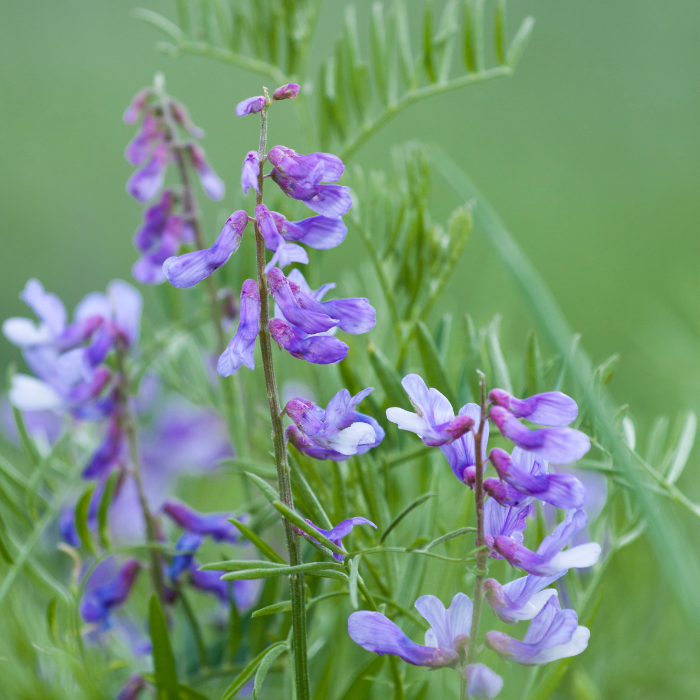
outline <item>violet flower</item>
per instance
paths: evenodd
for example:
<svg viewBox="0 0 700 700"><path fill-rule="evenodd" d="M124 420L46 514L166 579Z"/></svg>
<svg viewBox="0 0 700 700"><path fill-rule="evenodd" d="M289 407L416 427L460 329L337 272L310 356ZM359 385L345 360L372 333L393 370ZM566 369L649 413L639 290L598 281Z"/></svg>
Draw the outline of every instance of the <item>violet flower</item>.
<svg viewBox="0 0 700 700"><path fill-rule="evenodd" d="M247 98L236 105L235 112L237 116L242 117L253 113L257 113L263 110L267 105L267 99L263 96L256 96Z"/></svg>
<svg viewBox="0 0 700 700"><path fill-rule="evenodd" d="M573 547L565 551L562 551L581 530L586 526L588 519L585 511L573 509L567 512L565 520L556 527L554 531L543 540L536 552L530 551L512 536L498 535L493 540L493 548L512 565L518 567L531 574L544 577L555 575L570 568L586 568L595 564L600 556L601 548L598 543L591 542Z"/></svg>
<svg viewBox="0 0 700 700"><path fill-rule="evenodd" d="M205 133L204 130L196 126L192 121L186 107L181 103L176 100L170 100L169 104L174 118L178 124L194 138L201 139L205 137Z"/></svg>
<svg viewBox="0 0 700 700"><path fill-rule="evenodd" d="M207 162L204 150L195 143L191 142L187 144L187 149L193 166L198 174L201 186L207 196L211 199L217 201L223 199L225 192L225 185Z"/></svg>
<svg viewBox="0 0 700 700"><path fill-rule="evenodd" d="M484 537L487 545L492 548L496 539L500 537L520 545L524 538L523 533L527 526L527 518L531 510L530 502L513 506L502 506L493 499L489 499L484 506ZM494 558L504 558L498 551L492 551L490 555Z"/></svg>
<svg viewBox="0 0 700 700"><path fill-rule="evenodd" d="M146 688L146 682L141 675L132 675L127 681L116 697L116 700L136 700L140 694L142 690Z"/></svg>
<svg viewBox="0 0 700 700"><path fill-rule="evenodd" d="M243 234L248 223L248 214L243 210L238 210L232 214L226 222L219 236L211 248L186 253L177 257L170 257L164 261L162 268L164 275L172 285L178 288L189 288L200 282L226 263L239 247Z"/></svg>
<svg viewBox="0 0 700 700"><path fill-rule="evenodd" d="M287 439L302 453L317 459L330 459L334 461L343 461L356 454L364 454L370 449L379 445L385 436L384 431L373 418L359 413L354 408L374 389L368 388L351 397L347 389L342 389L329 402L326 410L303 398L294 398L286 404L285 411L294 422L295 426L288 426L286 433Z"/></svg>
<svg viewBox="0 0 700 700"><path fill-rule="evenodd" d="M186 532L180 536L174 548L178 553L173 556L171 563L168 569L168 575L172 582L177 584L182 574L191 568L194 560L195 553L205 540L203 535L190 532Z"/></svg>
<svg viewBox="0 0 700 700"><path fill-rule="evenodd" d="M153 89L149 87L141 90L134 97L132 101L123 114L123 121L127 124L134 124L138 119L145 109L149 100L153 95Z"/></svg>
<svg viewBox="0 0 700 700"><path fill-rule="evenodd" d="M558 391L537 394L523 400L518 399L502 389L494 389L489 392L489 398L493 404L507 409L517 418L524 418L535 424L553 427L562 427L567 426L575 420L578 414L578 406L572 398Z"/></svg>
<svg viewBox="0 0 700 700"><path fill-rule="evenodd" d="M239 540L237 528L228 521L229 514L221 513L202 514L180 502L172 500L167 500L161 510L183 529L190 533L210 537L217 542L225 541L236 545Z"/></svg>
<svg viewBox="0 0 700 700"><path fill-rule="evenodd" d="M402 385L408 394L411 402L415 410L415 414L395 406L386 410L387 419L397 424L398 428L416 433L422 439L424 444L430 446L441 446L452 442L472 428L475 420L469 415L461 414L455 417L454 412L448 400L436 389L428 389L421 377L415 374L408 374L402 381Z"/></svg>
<svg viewBox="0 0 700 700"><path fill-rule="evenodd" d="M577 430L564 427L544 428L536 430L530 430L525 426L507 409L500 406L492 406L489 416L498 427L503 436L509 439L523 449L531 452L544 460L560 464L571 463L581 458L590 448L590 440L585 434Z"/></svg>
<svg viewBox="0 0 700 700"><path fill-rule="evenodd" d="M456 593L450 606L446 611L440 600L434 596L428 595L420 597L415 603L416 610L432 625L425 634L425 645L418 644L409 639L394 623L381 613L377 612L362 611L351 613L348 622L348 633L353 640L365 649L382 655L389 654L398 656L410 664L432 668L455 667L459 664L460 652L468 648L472 614L472 602L464 593Z"/></svg>
<svg viewBox="0 0 700 700"><path fill-rule="evenodd" d="M257 151L249 151L246 156L243 163L241 177L241 184L243 191L246 195L251 187L259 193L259 189L258 178L260 170L260 158Z"/></svg>
<svg viewBox="0 0 700 700"><path fill-rule="evenodd" d="M469 698L478 698L486 700L491 700L499 694L503 686L503 679L488 667L483 664L478 663L465 666L465 671L467 675L467 694Z"/></svg>
<svg viewBox="0 0 700 700"><path fill-rule="evenodd" d="M100 575L97 571L93 573L86 587L80 606L80 613L84 620L91 623L108 624L110 613L125 602L131 591L141 567L140 563L134 559L130 559L122 566L113 578L103 583L93 584L93 579L101 579Z"/></svg>
<svg viewBox="0 0 700 700"><path fill-rule="evenodd" d="M347 233L347 228L341 217L333 217L318 215L294 222L289 221L282 215L277 212L271 211L278 232L285 241L300 243L316 249L331 249L343 242Z"/></svg>
<svg viewBox="0 0 700 700"><path fill-rule="evenodd" d="M255 215L258 228L265 242L265 246L269 250L274 251L274 255L265 267L266 274L277 265L283 268L294 262L308 264L308 256L305 250L298 245L291 243L287 243L278 230L275 220L269 210L263 203L255 207Z"/></svg>
<svg viewBox="0 0 700 700"><path fill-rule="evenodd" d="M170 216L160 234L158 241L150 250L146 251L138 261L132 266L132 275L139 282L143 284L162 284L166 279L163 269L163 264L178 252L183 241L185 228L182 219L178 216Z"/></svg>
<svg viewBox="0 0 700 700"><path fill-rule="evenodd" d="M546 587L564 575L567 571L562 571L552 576L544 577L528 575L502 585L497 580L490 578L484 582L485 595L487 602L497 616L503 621L509 624L514 624L522 620L529 620L536 616L551 597L558 595L557 590Z"/></svg>
<svg viewBox="0 0 700 700"><path fill-rule="evenodd" d="M155 116L153 108L149 108L145 113L143 121L139 130L127 146L124 153L125 159L134 166L142 165L150 156L155 146L165 140L165 133L161 119Z"/></svg>
<svg viewBox="0 0 700 700"><path fill-rule="evenodd" d="M561 610L557 598L552 596L532 621L522 642L502 632L490 631L485 636L486 645L504 658L527 666L542 665L560 659L578 655L586 649L590 635L590 629L578 625L577 613L573 610Z"/></svg>
<svg viewBox="0 0 700 700"><path fill-rule="evenodd" d="M586 495L585 487L575 476L568 474L548 474L546 464L534 454L515 446L512 455L500 448L495 448L490 451L489 459L501 478L511 487L524 496L535 498L566 510L579 508L583 505ZM498 490L486 489L501 502Z"/></svg>
<svg viewBox="0 0 700 700"><path fill-rule="evenodd" d="M234 375L243 365L253 371L255 366L254 354L256 341L259 331L259 319L261 303L257 282L251 278L243 283L240 300L240 318L238 327L235 334L220 357L217 364L217 373L223 377Z"/></svg>
<svg viewBox="0 0 700 700"><path fill-rule="evenodd" d="M294 357L315 364L330 364L339 362L345 359L349 349L347 344L334 337L314 335L310 336L296 329L281 319L274 318L269 321L269 329L272 336L278 345Z"/></svg>
<svg viewBox="0 0 700 700"><path fill-rule="evenodd" d="M89 460L82 473L84 479L95 479L109 473L113 467L125 457L126 448L125 437L119 414L115 413L110 419L105 437Z"/></svg>
<svg viewBox="0 0 700 700"><path fill-rule="evenodd" d="M153 150L150 160L132 175L127 183L127 192L140 202L146 202L153 198L162 187L165 179L165 175L170 159L170 146L165 143L159 143Z"/></svg>
<svg viewBox="0 0 700 700"><path fill-rule="evenodd" d="M300 90L300 85L295 83L290 83L281 86L276 89L273 94L273 100L277 101L287 99L294 99L298 94Z"/></svg>
<svg viewBox="0 0 700 700"><path fill-rule="evenodd" d="M306 519L306 521L338 547L342 548L342 538L348 536L355 525L366 524L370 525L376 529L378 528L372 521L360 516L356 516L342 521L331 529L326 530L317 526L310 520ZM333 552L333 557L338 561L342 562L344 559L344 555ZM310 539L316 541L312 536L306 535Z"/></svg>

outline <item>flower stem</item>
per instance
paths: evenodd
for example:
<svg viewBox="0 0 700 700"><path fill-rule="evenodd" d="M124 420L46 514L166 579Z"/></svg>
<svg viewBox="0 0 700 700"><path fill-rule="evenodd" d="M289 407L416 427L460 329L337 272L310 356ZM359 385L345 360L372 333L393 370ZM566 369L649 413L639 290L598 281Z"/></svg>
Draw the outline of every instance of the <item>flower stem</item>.
<svg viewBox="0 0 700 700"><path fill-rule="evenodd" d="M475 663L478 647L478 637L484 590L484 581L487 574L487 565L489 553L485 547L484 528L484 501L483 478L484 463L482 453L482 444L484 427L487 419L486 412L485 379L484 375L480 373L480 419L478 427L474 434L475 442L475 456L476 476L474 489L475 493L477 531L476 538L476 546L478 550L476 556L476 576L473 600L473 610L467 664Z"/></svg>
<svg viewBox="0 0 700 700"><path fill-rule="evenodd" d="M288 508L293 509L293 502L290 473L287 457L281 411L272 355L271 335L269 329L269 295L265 270L266 261L264 240L256 222L254 224L256 245L257 277L261 306L259 324L259 335L264 373L272 427L272 438L274 449L280 499ZM292 644L296 683L296 700L309 700L310 695L309 686L307 650L305 586L304 575L290 575L293 632ZM263 203L263 163L265 156L267 133L267 108L261 110L261 128L259 152L260 158L260 167L258 177L258 193L256 197L256 206ZM298 538L289 521L283 520L290 565L295 566L301 563L301 559Z"/></svg>
<svg viewBox="0 0 700 700"><path fill-rule="evenodd" d="M127 439L131 468L131 474L136 484L138 497L145 524L147 544L158 544L159 540L157 523L150 509L144 489L140 466L137 429L135 420L129 401L129 378L126 370L125 361L127 348L122 340L118 339L116 345L116 354L118 371L116 392L121 418L121 424ZM164 602L164 587L161 557L156 548L149 548L150 566L150 571L153 587L160 600Z"/></svg>

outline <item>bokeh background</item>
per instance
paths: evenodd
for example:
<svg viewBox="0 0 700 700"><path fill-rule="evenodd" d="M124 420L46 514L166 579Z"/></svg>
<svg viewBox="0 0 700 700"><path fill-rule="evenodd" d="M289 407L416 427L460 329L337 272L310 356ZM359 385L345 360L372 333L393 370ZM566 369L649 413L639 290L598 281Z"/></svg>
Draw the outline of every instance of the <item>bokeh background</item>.
<svg viewBox="0 0 700 700"><path fill-rule="evenodd" d="M464 89L411 107L355 155L355 162L371 168L387 164L392 144L421 136L439 144L456 158L490 199L544 278L596 362L620 351L623 359L611 389L618 403L629 403L641 440L655 415L700 408L700 328L698 266L700 258L700 54L698 5L682 0L591 0L581 3L546 0L515 0L510 3L511 27L526 13L537 17L534 36L514 77ZM28 0L0 5L0 227L0 306L3 318L25 312L17 294L33 275L72 306L88 291L102 288L113 277L128 278L136 256L130 240L142 210L124 191L131 169L121 154L133 131L121 123L121 113L135 91L150 82L156 70L165 72L169 92L189 105L194 119L208 134L204 144L213 165L229 186L225 202L205 205L207 237L213 241L219 221L234 208L242 155L255 145L257 122L236 119L232 111L238 100L260 91L260 79L234 67L195 57L168 58L154 51L158 33L129 16L137 0ZM610 595L597 622L595 652L586 660L596 684L576 697L697 697L697 670L693 671L693 649L682 644L685 625L669 600L642 543L621 556L610 577ZM532 322L510 283L477 230L473 237L443 305L456 313L470 312L480 324L500 312L507 347L520 348ZM325 57L341 25L344 2L325 1L315 51ZM328 280L361 261L366 252L357 238L323 257ZM275 114L270 141L304 149L295 117L284 123ZM693 498L700 492L697 449L679 485ZM436 180L433 211L444 217L459 202ZM0 367L20 358L15 349L0 341ZM144 6L173 17L170 0L148 0ZM357 3L361 19L370 3ZM614 654L615 668L605 663Z"/></svg>

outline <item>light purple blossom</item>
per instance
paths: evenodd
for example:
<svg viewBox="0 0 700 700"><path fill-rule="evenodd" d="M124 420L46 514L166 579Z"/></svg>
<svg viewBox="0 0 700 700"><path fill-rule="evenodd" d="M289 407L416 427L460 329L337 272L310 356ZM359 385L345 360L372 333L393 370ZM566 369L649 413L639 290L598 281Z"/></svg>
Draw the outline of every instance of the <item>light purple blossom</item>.
<svg viewBox="0 0 700 700"><path fill-rule="evenodd" d="M484 531L485 543L492 548L496 539L500 537L517 544L521 544L523 540L523 533L527 526L527 518L531 510L530 502L513 506L501 506L495 499L489 499L484 506ZM503 558L498 551L492 551L491 556L495 558Z"/></svg>
<svg viewBox="0 0 700 700"><path fill-rule="evenodd" d="M250 278L243 283L240 300L240 318L237 330L227 347L218 360L217 371L220 376L226 377L234 374L244 365L252 371L255 366L254 354L256 341L259 331L259 319L261 303L257 282Z"/></svg>
<svg viewBox="0 0 700 700"><path fill-rule="evenodd" d="M114 577L102 582L103 577L99 566L93 574L87 584L80 606L80 614L87 622L108 625L110 613L125 602L131 591L141 567L140 563L135 558L126 562L118 571Z"/></svg>
<svg viewBox="0 0 700 700"><path fill-rule="evenodd" d="M257 113L263 110L267 104L267 99L263 96L256 96L247 98L236 105L235 112L237 116L242 117L253 113Z"/></svg>
<svg viewBox="0 0 700 700"><path fill-rule="evenodd" d="M231 516L227 513L217 513L203 514L178 501L168 500L163 504L162 511L181 527L188 532L199 535L211 537L214 541L219 542L226 541L235 545L239 540L237 528L227 519Z"/></svg>
<svg viewBox="0 0 700 700"><path fill-rule="evenodd" d="M546 577L555 575L570 568L587 568L596 563L601 551L600 544L591 542L573 547L565 551L562 551L571 541L577 533L585 527L588 521L585 511L572 509L567 512L565 520L556 527L554 531L543 540L536 552L532 552L511 536L503 535L496 536L493 541L493 548L511 564L533 575Z"/></svg>
<svg viewBox="0 0 700 700"><path fill-rule="evenodd" d="M225 185L207 162L204 150L197 143L189 142L187 146L192 164L198 174L202 188L207 196L211 199L217 201L222 199L225 194Z"/></svg>
<svg viewBox="0 0 700 700"><path fill-rule="evenodd" d="M142 690L146 688L146 681L139 675L132 675L127 681L118 694L115 700L136 700L140 694Z"/></svg>
<svg viewBox="0 0 700 700"><path fill-rule="evenodd" d="M141 257L132 267L132 274L136 280L144 284L162 284L166 279L163 269L164 262L177 254L183 241L185 228L182 219L178 216L169 216L156 244Z"/></svg>
<svg viewBox="0 0 700 700"><path fill-rule="evenodd" d="M294 262L308 264L308 256L305 250L296 244L286 242L278 230L273 214L264 204L255 207L256 222L268 250L274 251L274 255L265 267L266 274L277 265L283 268Z"/></svg>
<svg viewBox="0 0 700 700"><path fill-rule="evenodd" d="M82 477L86 479L94 479L99 478L108 473L123 458L126 449L125 440L125 434L121 422L121 418L118 412L115 412L110 419L105 436L100 444L90 458L82 473Z"/></svg>
<svg viewBox="0 0 700 700"><path fill-rule="evenodd" d="M193 137L200 140L206 136L204 130L196 126L192 121L186 107L181 103L175 100L170 100L169 104L174 118L179 125Z"/></svg>
<svg viewBox="0 0 700 700"><path fill-rule="evenodd" d="M173 211L176 199L175 193L170 188L164 189L158 202L145 209L142 216L142 225L138 228L133 237L133 244L140 252L145 253L151 250L158 243L161 236Z"/></svg>
<svg viewBox="0 0 700 700"><path fill-rule="evenodd" d="M436 388L428 389L421 377L415 374L408 374L402 381L402 385L408 394L415 411L414 413L395 407L387 409L386 414L388 420L397 424L400 429L416 433L422 439L424 444L430 446L441 446L452 442L472 428L475 420L469 415L461 414L455 417L454 412L448 400Z"/></svg>
<svg viewBox="0 0 700 700"><path fill-rule="evenodd" d="M504 408L511 412L516 418L524 418L535 424L554 427L565 427L574 421L578 414L578 406L572 398L560 392L556 391L537 394L523 400L518 399L502 389L494 389L489 392L489 398L493 404Z"/></svg>
<svg viewBox="0 0 700 700"><path fill-rule="evenodd" d="M523 449L531 452L544 460L560 464L565 464L573 462L581 458L590 448L590 440L585 434L577 430L564 427L546 428L531 430L525 426L508 410L499 406L492 406L489 415L504 436Z"/></svg>
<svg viewBox="0 0 700 700"><path fill-rule="evenodd" d="M287 351L294 357L316 364L330 364L339 362L345 359L349 348L347 344L334 337L315 335L310 336L296 329L281 319L274 318L269 321L269 329L272 336L279 346Z"/></svg>
<svg viewBox="0 0 700 700"><path fill-rule="evenodd" d="M139 130L127 146L124 153L125 159L131 164L135 166L142 165L148 158L156 145L163 142L165 138L165 133L163 129L161 119L156 117L152 108L149 108L145 113L143 121Z"/></svg>
<svg viewBox="0 0 700 700"><path fill-rule="evenodd" d="M342 549L342 538L348 536L355 525L366 524L370 525L376 529L377 527L372 521L360 516L356 516L342 521L331 529L326 530L315 525L312 521L307 519L306 522L313 526L317 530L334 544ZM338 561L344 561L344 555L333 553L333 557ZM314 539L312 536L306 535L310 539Z"/></svg>
<svg viewBox="0 0 700 700"><path fill-rule="evenodd" d="M278 100L291 99L295 98L298 94L300 90L300 85L295 83L290 83L281 86L276 89L273 94L273 100Z"/></svg>
<svg viewBox="0 0 700 700"><path fill-rule="evenodd" d="M551 597L559 595L555 589L546 587L564 575L567 571L562 571L552 576L544 577L528 575L502 585L494 579L490 578L484 582L485 596L488 603L496 615L503 621L509 624L514 624L522 620L529 620L536 616Z"/></svg>
<svg viewBox="0 0 700 700"><path fill-rule="evenodd" d="M468 697L478 698L486 700L491 700L499 694L503 686L503 679L488 667L479 663L467 665L465 669L468 681L467 688Z"/></svg>
<svg viewBox="0 0 700 700"><path fill-rule="evenodd" d="M535 455L516 446L511 455L501 448L491 449L489 460L503 480L520 494L535 498L566 510L579 508L583 505L586 494L585 486L574 476L569 474L548 474L546 464ZM498 498L500 494L493 492L494 497ZM499 497L499 502L503 502Z"/></svg>
<svg viewBox="0 0 700 700"><path fill-rule="evenodd" d="M249 151L246 156L243 163L241 177L241 184L244 194L247 194L251 187L259 193L259 189L258 178L260 170L260 158L257 151Z"/></svg>
<svg viewBox="0 0 700 700"><path fill-rule="evenodd" d="M123 114L123 121L127 124L134 124L145 109L147 104L153 93L153 88L145 88L138 92L134 97L132 101Z"/></svg>
<svg viewBox="0 0 700 700"><path fill-rule="evenodd" d="M211 248L190 252L177 257L171 257L164 261L162 268L164 275L173 286L180 288L189 288L200 282L226 263L239 247L243 234L248 223L248 214L243 210L238 210L232 214L226 222L219 236Z"/></svg>
<svg viewBox="0 0 700 700"><path fill-rule="evenodd" d="M141 168L132 174L127 184L127 192L140 202L146 202L153 198L162 187L165 179L165 175L170 158L170 148L168 144L164 143L159 143L153 150L150 160Z"/></svg>
<svg viewBox="0 0 700 700"><path fill-rule="evenodd" d="M331 217L320 215L313 216L296 222L291 222L277 212L271 211L278 233L286 240L284 241L302 243L316 249L330 249L339 245L346 238L347 228L341 217Z"/></svg>
<svg viewBox="0 0 700 700"><path fill-rule="evenodd" d="M460 651L468 648L472 614L472 602L464 593L456 593L447 611L439 599L430 595L423 596L416 601L415 606L419 613L432 625L425 634L425 645L420 645L412 641L390 620L384 615L378 612L359 611L351 614L348 623L349 636L364 649L381 654L390 654L398 656L409 664L434 668L455 667L459 664Z"/></svg>
<svg viewBox="0 0 700 700"><path fill-rule="evenodd" d="M288 440L302 453L317 459L330 459L334 461L343 461L356 454L364 454L370 449L379 445L385 436L384 429L372 418L357 412L354 408L374 389L368 388L351 397L347 389L342 389L330 401L326 410L303 398L294 398L286 404L285 410L296 425L287 427L286 435Z"/></svg>
<svg viewBox="0 0 700 700"><path fill-rule="evenodd" d="M522 642L502 632L491 631L486 634L485 639L487 646L504 658L527 666L542 665L560 659L578 655L586 649L590 635L590 629L578 625L577 613L572 610L561 610L557 598L552 597L532 621Z"/></svg>
<svg viewBox="0 0 700 700"><path fill-rule="evenodd" d="M204 541L204 536L200 534L189 532L184 532L176 542L175 549L177 553L173 557L170 565L168 569L168 576L174 584L177 584L182 574L190 569L193 563L195 553Z"/></svg>

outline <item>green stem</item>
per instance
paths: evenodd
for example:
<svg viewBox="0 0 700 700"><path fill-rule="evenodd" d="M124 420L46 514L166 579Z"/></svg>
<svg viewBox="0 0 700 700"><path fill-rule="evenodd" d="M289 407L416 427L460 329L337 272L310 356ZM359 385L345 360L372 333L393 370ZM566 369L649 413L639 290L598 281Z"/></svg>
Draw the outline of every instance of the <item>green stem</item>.
<svg viewBox="0 0 700 700"><path fill-rule="evenodd" d="M254 223L256 246L257 276L261 306L259 324L259 335L264 373L272 427L272 438L274 449L280 500L290 509L294 508L291 485L290 470L288 463L281 411L272 355L271 335L269 329L269 294L265 272L266 258L264 240L256 222ZM298 700L309 700L310 695L308 671L306 628L305 582L303 574L292 574L290 578L293 635L292 644L296 683L296 696ZM256 205L263 204L263 162L265 158L267 135L267 108L261 110L261 129L259 150L260 164ZM297 535L289 521L284 518L283 522L290 566L296 566L302 563Z"/></svg>

